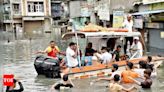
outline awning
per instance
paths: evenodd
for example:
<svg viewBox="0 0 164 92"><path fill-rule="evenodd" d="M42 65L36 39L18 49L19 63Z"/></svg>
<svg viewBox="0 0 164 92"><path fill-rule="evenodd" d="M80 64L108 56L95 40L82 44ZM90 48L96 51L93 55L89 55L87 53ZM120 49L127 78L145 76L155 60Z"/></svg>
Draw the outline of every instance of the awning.
<svg viewBox="0 0 164 92"><path fill-rule="evenodd" d="M164 10L153 10L151 11L146 11L133 13L132 15L138 15L151 14L160 13L164 12Z"/></svg>

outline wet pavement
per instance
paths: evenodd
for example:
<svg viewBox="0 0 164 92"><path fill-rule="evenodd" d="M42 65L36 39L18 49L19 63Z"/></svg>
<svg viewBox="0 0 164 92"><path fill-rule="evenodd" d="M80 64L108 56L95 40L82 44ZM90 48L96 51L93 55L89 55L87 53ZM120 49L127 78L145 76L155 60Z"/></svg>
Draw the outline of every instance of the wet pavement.
<svg viewBox="0 0 164 92"><path fill-rule="evenodd" d="M57 82L60 79L54 79L46 78L43 76L38 76L34 68L33 62L35 58L36 54L35 56L34 52L40 50L44 50L48 44L49 40L47 39L38 39L36 40L19 40L12 42L8 43L8 42L4 40L0 42L0 51L1 67L0 65L1 70L0 72L4 74L14 74L16 78L20 80L23 84L25 89L24 92L51 92L50 89L53 83ZM108 92L108 90L105 86L107 85L107 82L104 82L104 81L96 83L91 86L90 83L91 80L94 80L92 79L84 79L80 80L73 80L73 83L76 84L74 89L67 90L63 92ZM142 89L139 91L144 92L164 92L164 66L163 66L159 68L158 73L158 77L154 79L153 80L153 85L151 89L152 90L144 90ZM56 92L58 91L54 91L52 92Z"/></svg>

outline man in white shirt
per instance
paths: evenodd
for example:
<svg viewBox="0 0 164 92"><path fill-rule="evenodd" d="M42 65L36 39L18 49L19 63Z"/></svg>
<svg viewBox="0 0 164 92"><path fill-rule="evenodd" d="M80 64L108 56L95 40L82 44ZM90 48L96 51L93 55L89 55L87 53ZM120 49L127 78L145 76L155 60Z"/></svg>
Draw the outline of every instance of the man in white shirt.
<svg viewBox="0 0 164 92"><path fill-rule="evenodd" d="M129 16L128 14L127 19L126 18L123 24L123 27L129 30L128 31L128 32L132 32L133 24L132 16L130 14Z"/></svg>
<svg viewBox="0 0 164 92"><path fill-rule="evenodd" d="M70 46L66 49L66 56L67 62L67 66L70 68L76 67L78 64L77 56L76 51L76 44L72 42L68 45Z"/></svg>
<svg viewBox="0 0 164 92"><path fill-rule="evenodd" d="M123 27L124 28L128 30L128 32L133 32L133 25L132 14L131 16L130 14L126 16L128 17L124 20ZM126 40L124 48L124 52L126 55L127 51L126 53L127 46L127 42L130 41L130 45L132 45L133 39L133 37L125 37Z"/></svg>
<svg viewBox="0 0 164 92"><path fill-rule="evenodd" d="M111 62L112 60L112 55L108 52L107 47L102 47L101 52L102 50L102 54L100 55L95 55L101 60L102 60L103 65L104 64L107 64Z"/></svg>
<svg viewBox="0 0 164 92"><path fill-rule="evenodd" d="M143 56L143 48L141 42L139 41L139 37L134 37L134 40L130 50L131 50L132 54L132 57L137 58L139 58Z"/></svg>

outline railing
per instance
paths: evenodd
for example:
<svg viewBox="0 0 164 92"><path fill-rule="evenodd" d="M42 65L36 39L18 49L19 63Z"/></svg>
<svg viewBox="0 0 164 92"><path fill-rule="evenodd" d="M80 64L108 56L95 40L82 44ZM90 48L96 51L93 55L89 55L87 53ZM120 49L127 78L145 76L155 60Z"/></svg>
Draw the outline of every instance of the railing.
<svg viewBox="0 0 164 92"><path fill-rule="evenodd" d="M21 3L21 0L13 0L10 2L15 3Z"/></svg>
<svg viewBox="0 0 164 92"><path fill-rule="evenodd" d="M10 3L10 0L3 0L3 3Z"/></svg>
<svg viewBox="0 0 164 92"><path fill-rule="evenodd" d="M12 12L14 13L12 14L17 15L21 15L21 11L20 10L16 10Z"/></svg>
<svg viewBox="0 0 164 92"><path fill-rule="evenodd" d="M4 14L4 20L11 20L11 16L8 14Z"/></svg>
<svg viewBox="0 0 164 92"><path fill-rule="evenodd" d="M13 18L21 18L22 16L20 9L19 11L13 11Z"/></svg>

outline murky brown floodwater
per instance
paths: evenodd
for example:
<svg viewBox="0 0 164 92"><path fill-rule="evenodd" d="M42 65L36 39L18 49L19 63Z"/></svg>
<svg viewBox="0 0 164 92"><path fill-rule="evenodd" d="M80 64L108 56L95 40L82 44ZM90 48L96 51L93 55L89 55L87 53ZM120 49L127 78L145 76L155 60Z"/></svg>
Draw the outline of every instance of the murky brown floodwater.
<svg viewBox="0 0 164 92"><path fill-rule="evenodd" d="M31 42L28 40L22 40L8 43L5 41L1 41L0 44L0 56L1 62L0 60L1 65L0 67L1 69L0 74L14 74L16 78L20 79L20 82L21 80L23 84L25 89L24 92L50 92L51 85L57 81L59 80L57 79L52 79L46 78L43 76L37 76L37 74L34 68L33 63L34 59L36 55L34 54L33 53L38 50L42 50L45 48L49 41L44 39L45 40L39 39L41 40L31 40ZM107 85L107 82L104 82L104 81L96 83L91 86L89 85L91 80L94 80L92 79L85 79L81 80L73 80L73 83L76 84L74 89L67 90L64 92L108 92L108 90L105 86ZM152 90L145 90L141 89L141 92L164 92L164 67L161 67L158 71L158 77L153 80L153 85L151 89ZM3 66L2 64L3 62Z"/></svg>

